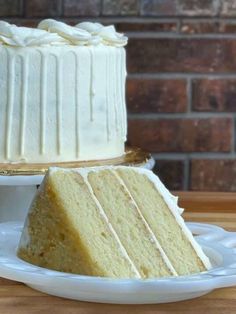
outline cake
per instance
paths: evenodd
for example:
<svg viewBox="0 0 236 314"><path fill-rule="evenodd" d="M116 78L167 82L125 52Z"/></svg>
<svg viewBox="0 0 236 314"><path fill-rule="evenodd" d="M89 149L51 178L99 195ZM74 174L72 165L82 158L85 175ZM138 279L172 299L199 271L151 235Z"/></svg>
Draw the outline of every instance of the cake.
<svg viewBox="0 0 236 314"><path fill-rule="evenodd" d="M118 166L114 167L104 166L106 167L84 168L73 170L58 168L50 168L30 208L22 234L18 249L18 256L28 262L43 267L59 271L86 275L119 278L149 278L171 276L187 275L204 271L211 267L209 260L200 247L185 224L175 198L151 171L139 168Z"/></svg>
<svg viewBox="0 0 236 314"><path fill-rule="evenodd" d="M18 27L0 20L0 163L42 163L108 159L119 157L124 154L124 144L126 140L127 124L125 98L126 59L124 47L127 42L127 38L121 34L117 33L113 26L104 26L98 23L83 22L74 26L70 26L58 21L49 19L41 21L37 28Z"/></svg>

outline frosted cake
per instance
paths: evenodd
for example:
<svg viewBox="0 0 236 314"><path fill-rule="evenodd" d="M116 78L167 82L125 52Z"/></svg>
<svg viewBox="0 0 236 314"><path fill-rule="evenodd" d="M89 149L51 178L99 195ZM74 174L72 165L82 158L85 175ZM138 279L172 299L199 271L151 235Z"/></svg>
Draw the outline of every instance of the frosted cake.
<svg viewBox="0 0 236 314"><path fill-rule="evenodd" d="M98 23L83 22L72 26L51 19L40 22L37 28L18 27L0 20L0 163L40 163L108 159L124 155L124 144L126 140L127 124L125 98L126 58L124 47L127 42L127 38L121 34L117 33L113 26L104 26Z"/></svg>

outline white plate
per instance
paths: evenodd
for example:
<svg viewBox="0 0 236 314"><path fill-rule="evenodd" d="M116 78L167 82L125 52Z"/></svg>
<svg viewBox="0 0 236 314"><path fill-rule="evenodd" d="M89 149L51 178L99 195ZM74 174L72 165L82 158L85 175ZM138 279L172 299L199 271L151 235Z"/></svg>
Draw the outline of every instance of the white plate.
<svg viewBox="0 0 236 314"><path fill-rule="evenodd" d="M22 222L10 222L0 224L0 276L5 278L22 282L35 289L53 295L77 300L86 301L108 303L131 304L160 303L184 300L194 298L205 294L216 288L226 287L236 285L236 241L236 232L228 232L216 226L197 223L187 223L193 233L198 235L196 238L210 259L214 268L207 272L200 273L196 275L143 280L137 279L113 279L97 277L76 275L54 271L32 265L23 261L16 256L16 251L22 228Z"/></svg>

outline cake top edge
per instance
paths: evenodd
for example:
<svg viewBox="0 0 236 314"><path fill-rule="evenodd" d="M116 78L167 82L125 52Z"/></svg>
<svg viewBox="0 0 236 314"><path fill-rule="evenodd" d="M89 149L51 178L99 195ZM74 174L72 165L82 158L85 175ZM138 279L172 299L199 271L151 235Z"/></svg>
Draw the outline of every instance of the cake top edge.
<svg viewBox="0 0 236 314"><path fill-rule="evenodd" d="M127 44L128 38L121 33L118 33L113 25L105 26L99 23L85 21L72 26L69 25L63 22L52 19L45 19L38 24L37 28L21 27L9 23L4 21L0 21L0 45L3 45L17 47L28 47L49 45L58 46L66 45L81 46L96 46L100 45L118 47L122 47Z"/></svg>

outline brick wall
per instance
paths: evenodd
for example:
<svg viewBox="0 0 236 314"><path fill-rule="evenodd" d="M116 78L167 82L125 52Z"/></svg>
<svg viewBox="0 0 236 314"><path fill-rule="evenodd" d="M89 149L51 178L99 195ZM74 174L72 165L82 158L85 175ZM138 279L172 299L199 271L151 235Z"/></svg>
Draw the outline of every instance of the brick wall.
<svg viewBox="0 0 236 314"><path fill-rule="evenodd" d="M105 24L114 23L119 31L127 33L130 39L127 51L128 72L127 93L127 103L129 114L129 143L151 151L157 160L156 170L170 189L236 191L235 119L236 115L236 0L71 0L0 0L0 17L20 25L36 25L43 17L54 17L72 23L86 19L100 21Z"/></svg>

